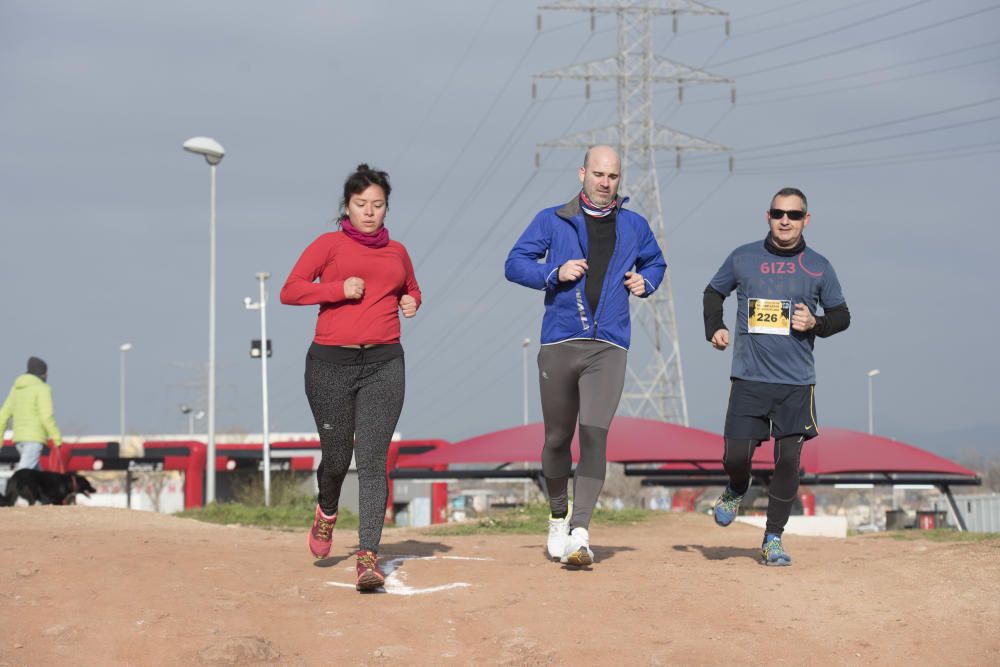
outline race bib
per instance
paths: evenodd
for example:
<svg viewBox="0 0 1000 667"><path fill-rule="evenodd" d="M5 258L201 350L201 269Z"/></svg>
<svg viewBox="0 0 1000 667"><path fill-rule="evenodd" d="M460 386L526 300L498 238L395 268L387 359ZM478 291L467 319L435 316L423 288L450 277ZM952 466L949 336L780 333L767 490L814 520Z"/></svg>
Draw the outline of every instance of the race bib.
<svg viewBox="0 0 1000 667"><path fill-rule="evenodd" d="M790 335L791 300L781 300L754 298L748 298L748 332L752 334Z"/></svg>

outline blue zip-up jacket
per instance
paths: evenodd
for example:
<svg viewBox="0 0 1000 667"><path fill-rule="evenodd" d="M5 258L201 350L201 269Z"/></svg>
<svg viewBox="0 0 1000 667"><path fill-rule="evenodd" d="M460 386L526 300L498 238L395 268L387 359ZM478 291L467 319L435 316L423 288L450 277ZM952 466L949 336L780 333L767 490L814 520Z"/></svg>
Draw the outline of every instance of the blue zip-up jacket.
<svg viewBox="0 0 1000 667"><path fill-rule="evenodd" d="M574 339L595 339L610 343L627 350L630 344L629 290L624 286L625 274L632 270L642 275L646 284L645 298L657 289L664 277L666 262L646 219L636 213L622 208L628 199L624 198L619 205L616 216L616 241L601 290L596 313L592 313L585 294L586 275L576 281L558 282L559 266L572 259L586 259L589 253L586 223L578 196L567 204L542 210L527 227L510 252L505 264L505 275L508 280L529 287L545 291L545 311L542 324L541 341L543 345Z"/></svg>

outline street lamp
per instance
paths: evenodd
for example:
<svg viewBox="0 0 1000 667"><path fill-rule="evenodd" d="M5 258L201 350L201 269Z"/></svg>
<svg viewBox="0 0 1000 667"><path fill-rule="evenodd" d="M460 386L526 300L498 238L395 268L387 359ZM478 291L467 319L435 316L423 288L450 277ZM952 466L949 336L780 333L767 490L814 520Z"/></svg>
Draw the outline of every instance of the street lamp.
<svg viewBox="0 0 1000 667"><path fill-rule="evenodd" d="M528 364L527 357L528 347L532 341L528 338L525 338L522 342L522 356L523 378L523 424L527 425L529 420L528 411Z"/></svg>
<svg viewBox="0 0 1000 667"><path fill-rule="evenodd" d="M244 298L244 306L250 310L259 310L260 314L261 334L261 345L258 351L261 362L262 384L262 402L264 491L265 507L270 505L270 453L267 366L267 359L271 352L271 347L267 337L266 320L266 310L267 296L265 288L265 281L269 279L270 274L266 272L259 272L255 274L259 282L259 302L253 303L250 296ZM252 347L251 357L254 351Z"/></svg>
<svg viewBox="0 0 1000 667"><path fill-rule="evenodd" d="M125 430L125 359L126 353L132 349L131 343L124 343L119 346L120 354L120 434L119 447L124 448Z"/></svg>
<svg viewBox="0 0 1000 667"><path fill-rule="evenodd" d="M194 421L204 418L205 414L203 410L194 411L191 407L185 404L181 404L179 407L181 412L188 417L189 431L189 435L194 435Z"/></svg>
<svg viewBox="0 0 1000 667"><path fill-rule="evenodd" d="M881 373L879 369L872 369L867 372L868 384L868 431L871 436L874 432L873 423L873 378Z"/></svg>
<svg viewBox="0 0 1000 667"><path fill-rule="evenodd" d="M527 425L529 420L528 409L528 363L527 358L528 348L531 342L530 338L525 338L522 342L522 349L523 403L523 424ZM529 499L529 491L530 483L525 482L523 489L525 506ZM529 465L526 462L525 469Z"/></svg>
<svg viewBox="0 0 1000 667"><path fill-rule="evenodd" d="M215 469L215 340L216 318L215 314L216 286L216 168L224 156L224 149L216 140L205 137L194 137L183 143L184 150L203 156L210 167L211 186L210 191L210 270L209 297L209 349L208 372L208 411L206 481L206 505L215 501Z"/></svg>

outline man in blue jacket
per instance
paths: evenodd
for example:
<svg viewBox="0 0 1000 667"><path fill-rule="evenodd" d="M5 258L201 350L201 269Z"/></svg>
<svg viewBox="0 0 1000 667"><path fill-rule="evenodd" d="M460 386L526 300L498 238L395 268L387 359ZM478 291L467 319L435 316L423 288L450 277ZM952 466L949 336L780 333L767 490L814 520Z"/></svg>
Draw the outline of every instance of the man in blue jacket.
<svg viewBox="0 0 1000 667"><path fill-rule="evenodd" d="M545 292L545 307L538 360L545 439L541 457L551 510L547 547L550 557L575 566L588 566L594 559L589 544L589 522L605 480L607 433L622 394L630 336L629 295L645 298L662 282L667 263L645 218L622 207L628 199L619 197L620 159L613 147L600 145L587 150L579 175L583 190L568 203L539 212L510 251L505 266L506 279ZM580 455L574 478L573 516L568 516L568 482L572 469L570 444L579 418Z"/></svg>

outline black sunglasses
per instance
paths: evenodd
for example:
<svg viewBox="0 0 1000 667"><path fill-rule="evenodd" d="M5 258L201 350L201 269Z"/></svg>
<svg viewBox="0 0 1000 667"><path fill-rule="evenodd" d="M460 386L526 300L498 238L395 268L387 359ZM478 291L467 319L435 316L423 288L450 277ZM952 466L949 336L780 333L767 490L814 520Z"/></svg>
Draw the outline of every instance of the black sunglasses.
<svg viewBox="0 0 1000 667"><path fill-rule="evenodd" d="M788 216L789 220L796 221L803 220L806 214L806 212L802 210L784 210L775 208L771 208L768 212L769 219L779 220L786 215Z"/></svg>

